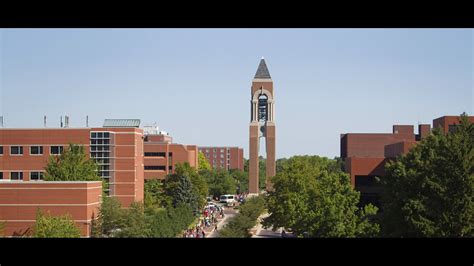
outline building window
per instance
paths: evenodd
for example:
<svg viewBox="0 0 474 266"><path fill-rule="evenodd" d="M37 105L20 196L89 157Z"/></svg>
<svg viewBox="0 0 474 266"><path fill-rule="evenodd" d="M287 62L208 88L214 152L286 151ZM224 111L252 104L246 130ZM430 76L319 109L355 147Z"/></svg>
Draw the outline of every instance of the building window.
<svg viewBox="0 0 474 266"><path fill-rule="evenodd" d="M224 149L220 149L220 152L223 153L224 153Z"/></svg>
<svg viewBox="0 0 474 266"><path fill-rule="evenodd" d="M0 155L3 155L3 146L0 146Z"/></svg>
<svg viewBox="0 0 474 266"><path fill-rule="evenodd" d="M206 149L205 152L208 153L209 153L209 149Z"/></svg>
<svg viewBox="0 0 474 266"><path fill-rule="evenodd" d="M217 158L217 155L215 154L213 154L213 158Z"/></svg>
<svg viewBox="0 0 474 266"><path fill-rule="evenodd" d="M59 155L63 153L63 147L61 146L51 146L50 149L50 154L55 155Z"/></svg>
<svg viewBox="0 0 474 266"><path fill-rule="evenodd" d="M356 175L355 178L355 183L356 188L361 186L370 187L376 186L378 185L376 179L374 178L376 177L371 175L363 176Z"/></svg>
<svg viewBox="0 0 474 266"><path fill-rule="evenodd" d="M171 170L172 172L173 167L171 164L168 168L170 172Z"/></svg>
<svg viewBox="0 0 474 266"><path fill-rule="evenodd" d="M0 172L0 180L4 179L3 178L3 172Z"/></svg>
<svg viewBox="0 0 474 266"><path fill-rule="evenodd" d="M11 172L10 175L10 179L13 180L23 180L23 172Z"/></svg>
<svg viewBox="0 0 474 266"><path fill-rule="evenodd" d="M380 201L380 195L376 193L362 193L361 192L360 197L359 207L362 207L370 203L371 204L379 208L380 211L382 211Z"/></svg>
<svg viewBox="0 0 474 266"><path fill-rule="evenodd" d="M23 147L21 146L11 146L10 149L10 154L13 155L23 155Z"/></svg>
<svg viewBox="0 0 474 266"><path fill-rule="evenodd" d="M43 147L41 146L31 146L30 149L30 155L42 155L43 153Z"/></svg>
<svg viewBox="0 0 474 266"><path fill-rule="evenodd" d="M448 132L451 133L455 133L457 129L458 125L456 124L452 124L454 125L448 125Z"/></svg>
<svg viewBox="0 0 474 266"><path fill-rule="evenodd" d="M144 170L166 170L166 166L144 166Z"/></svg>
<svg viewBox="0 0 474 266"><path fill-rule="evenodd" d="M166 155L166 153L164 152L145 152L144 155L146 157L165 157Z"/></svg>
<svg viewBox="0 0 474 266"><path fill-rule="evenodd" d="M217 151L217 149L213 149L213 152L216 153Z"/></svg>
<svg viewBox="0 0 474 266"><path fill-rule="evenodd" d="M220 158L224 158L224 154L220 154Z"/></svg>
<svg viewBox="0 0 474 266"><path fill-rule="evenodd" d="M30 180L43 180L43 172L30 172Z"/></svg>

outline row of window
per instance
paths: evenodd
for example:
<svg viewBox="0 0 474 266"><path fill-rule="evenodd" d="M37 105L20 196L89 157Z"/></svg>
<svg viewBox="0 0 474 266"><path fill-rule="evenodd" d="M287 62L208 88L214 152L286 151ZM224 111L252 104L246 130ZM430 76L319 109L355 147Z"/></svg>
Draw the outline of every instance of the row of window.
<svg viewBox="0 0 474 266"><path fill-rule="evenodd" d="M166 170L166 166L144 166L144 170L161 170L165 171ZM172 170L172 166L171 165L167 168L170 170Z"/></svg>
<svg viewBox="0 0 474 266"><path fill-rule="evenodd" d="M166 155L166 153L164 152L145 152L144 155L146 157L165 157ZM171 153L170 154L171 156Z"/></svg>
<svg viewBox="0 0 474 266"><path fill-rule="evenodd" d="M94 139L109 139L110 137L110 133L108 132L91 132L91 138Z"/></svg>
<svg viewBox="0 0 474 266"><path fill-rule="evenodd" d="M213 154L213 158L217 158L217 154ZM220 154L220 158L224 158L224 154ZM227 155L227 159L230 159L230 155ZM206 154L205 156L208 158L209 158L209 155Z"/></svg>
<svg viewBox="0 0 474 266"><path fill-rule="evenodd" d="M210 151L210 149L205 149L205 153L209 153ZM220 149L220 153L224 153L225 149ZM213 152L216 153L217 151L217 149L213 149ZM228 153L230 153L230 150L227 150Z"/></svg>
<svg viewBox="0 0 474 266"><path fill-rule="evenodd" d="M44 175L44 173L42 172L30 172L30 180L42 180ZM23 180L23 172L10 172L10 179L13 180ZM4 178L4 173L2 172L0 172L0 180Z"/></svg>
<svg viewBox="0 0 474 266"><path fill-rule="evenodd" d="M90 149L91 152L102 151L110 151L110 146L91 146Z"/></svg>
<svg viewBox="0 0 474 266"><path fill-rule="evenodd" d="M213 161L212 159L213 164L216 164L217 162L215 158ZM220 160L220 163L223 164L224 164L225 161L224 160ZM230 160L227 160L228 165L230 162Z"/></svg>
<svg viewBox="0 0 474 266"><path fill-rule="evenodd" d="M110 152L91 152L91 157L94 158L110 158Z"/></svg>
<svg viewBox="0 0 474 266"><path fill-rule="evenodd" d="M108 145L110 144L110 140L106 139L91 139L90 143L92 144L90 145Z"/></svg>
<svg viewBox="0 0 474 266"><path fill-rule="evenodd" d="M10 146L10 155L23 155L23 146ZM43 155L43 146L30 146L30 155ZM58 155L63 153L64 147L62 146L50 146L50 154L54 155ZM3 146L0 146L0 155L3 155Z"/></svg>

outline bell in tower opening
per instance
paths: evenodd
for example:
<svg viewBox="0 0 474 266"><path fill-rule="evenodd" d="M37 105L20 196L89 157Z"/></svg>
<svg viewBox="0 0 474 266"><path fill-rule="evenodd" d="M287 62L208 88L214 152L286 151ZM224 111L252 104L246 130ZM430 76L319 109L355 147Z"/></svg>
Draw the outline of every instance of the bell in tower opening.
<svg viewBox="0 0 474 266"><path fill-rule="evenodd" d="M258 116L260 121L262 122L267 121L268 117L267 106L268 98L265 94L261 94L258 101L258 109L259 114Z"/></svg>

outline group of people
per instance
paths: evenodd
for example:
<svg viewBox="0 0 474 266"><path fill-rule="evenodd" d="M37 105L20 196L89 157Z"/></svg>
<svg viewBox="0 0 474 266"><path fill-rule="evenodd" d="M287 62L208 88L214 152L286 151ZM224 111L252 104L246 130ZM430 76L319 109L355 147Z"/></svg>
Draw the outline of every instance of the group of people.
<svg viewBox="0 0 474 266"><path fill-rule="evenodd" d="M220 219L224 218L224 214L223 207L218 206L214 205L209 205L207 206L206 206L203 212L203 217L201 221L206 228L208 228L214 225L216 226L215 230L217 230L217 225L218 219Z"/></svg>
<svg viewBox="0 0 474 266"><path fill-rule="evenodd" d="M213 231L217 231L217 226L218 220L224 218L224 207L213 205L207 205L202 212L203 216L199 220L196 226L193 228L186 230L183 235L184 238L205 238L206 234L204 229L209 228L213 228Z"/></svg>
<svg viewBox="0 0 474 266"><path fill-rule="evenodd" d="M236 195L236 199L239 203L243 203L245 199L246 198L248 193L241 193Z"/></svg>
<svg viewBox="0 0 474 266"><path fill-rule="evenodd" d="M198 226L195 226L197 227L191 229L187 229L184 233L183 237L186 238L205 238L206 236L206 234L202 227Z"/></svg>

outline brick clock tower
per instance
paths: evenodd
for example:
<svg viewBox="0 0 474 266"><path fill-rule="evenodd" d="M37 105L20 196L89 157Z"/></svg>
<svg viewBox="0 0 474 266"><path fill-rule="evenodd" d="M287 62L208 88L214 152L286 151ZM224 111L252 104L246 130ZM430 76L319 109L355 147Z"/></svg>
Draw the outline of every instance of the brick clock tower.
<svg viewBox="0 0 474 266"><path fill-rule="evenodd" d="M259 148L260 138L265 138L266 152L266 190L268 191L272 189L269 177L273 177L276 173L275 162L275 119L274 106L275 102L274 98L273 83L263 56L251 85L251 113L249 131L249 193L255 195L259 193Z"/></svg>

